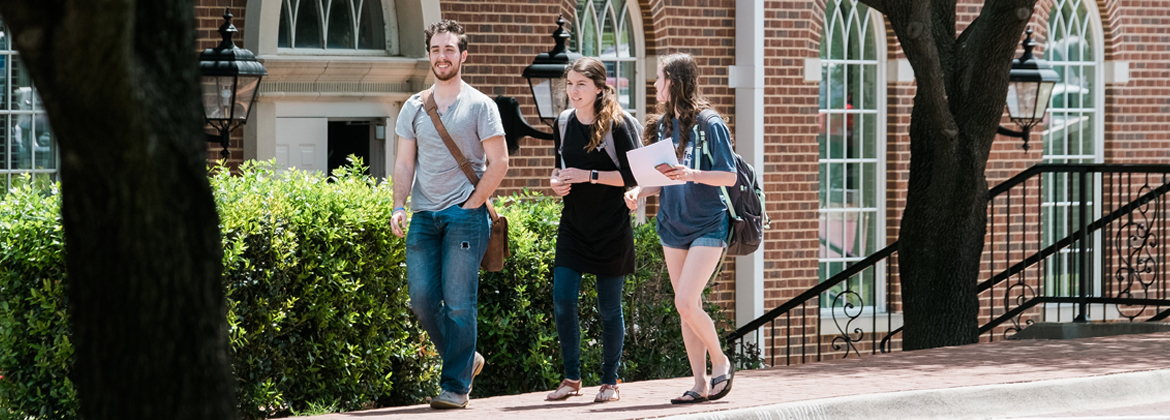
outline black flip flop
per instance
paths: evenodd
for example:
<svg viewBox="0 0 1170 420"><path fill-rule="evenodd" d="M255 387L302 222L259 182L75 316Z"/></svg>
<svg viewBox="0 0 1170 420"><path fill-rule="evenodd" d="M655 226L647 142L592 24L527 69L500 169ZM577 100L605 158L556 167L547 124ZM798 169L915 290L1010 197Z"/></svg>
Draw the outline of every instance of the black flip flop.
<svg viewBox="0 0 1170 420"><path fill-rule="evenodd" d="M716 377L711 380L711 389L714 389L715 386L726 381L726 384L722 390L715 394L708 397L708 399L713 401L725 397L730 391L732 387L732 382L735 372L734 365L730 366L727 374Z"/></svg>
<svg viewBox="0 0 1170 420"><path fill-rule="evenodd" d="M689 390L683 393L682 397L690 396L692 399L685 399L679 398L669 400L673 404L685 404L698 403L708 401L708 398L700 395L693 391Z"/></svg>

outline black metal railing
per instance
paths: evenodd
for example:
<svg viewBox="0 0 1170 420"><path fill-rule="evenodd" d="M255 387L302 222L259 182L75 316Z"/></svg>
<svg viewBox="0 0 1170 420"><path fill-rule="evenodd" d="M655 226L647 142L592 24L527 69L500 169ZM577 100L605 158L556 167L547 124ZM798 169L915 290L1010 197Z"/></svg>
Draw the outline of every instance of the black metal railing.
<svg viewBox="0 0 1170 420"><path fill-rule="evenodd" d="M1158 321L1170 316L1170 302L1164 239L1168 232L1165 194L1170 190L1170 165L1038 164L989 190L988 229L984 253L986 280L978 284L980 334L988 341L1010 336L1036 321ZM726 338L729 348L773 366L900 349L901 299L897 268L897 241L872 255L852 265L733 332Z"/></svg>
<svg viewBox="0 0 1170 420"><path fill-rule="evenodd" d="M1162 308L1170 308L1166 247L1161 243L1169 233L1166 196L1170 188L1170 165L1046 164L1035 166L990 190L988 241L984 255L989 276L976 287L980 297L980 333L989 341L1008 337L1035 322L1095 321L1100 322L1159 320L1166 316Z"/></svg>
<svg viewBox="0 0 1170 420"><path fill-rule="evenodd" d="M738 344L738 353L742 354L754 348L768 365L775 366L777 356L783 354L785 365L791 365L796 357L798 363L804 363L811 359L821 361L827 353L861 354L863 350L874 352L879 342L874 333L867 334L861 324L869 317L870 331L878 331L879 319L884 318L882 325L888 331L895 323L894 312L883 307L876 311L877 302L866 302L864 298L878 293L860 293L857 289L879 290L879 277L887 302L891 300L891 279L896 271L896 242L851 266L741 327L727 337L727 345L734 350ZM822 322L831 322L836 329L835 333L827 336L822 331ZM755 332L755 338L750 344L743 339L747 334ZM780 331L786 339L781 343L777 339ZM764 340L765 327L772 333ZM777 325L783 315L783 325ZM792 322L795 314L797 323Z"/></svg>

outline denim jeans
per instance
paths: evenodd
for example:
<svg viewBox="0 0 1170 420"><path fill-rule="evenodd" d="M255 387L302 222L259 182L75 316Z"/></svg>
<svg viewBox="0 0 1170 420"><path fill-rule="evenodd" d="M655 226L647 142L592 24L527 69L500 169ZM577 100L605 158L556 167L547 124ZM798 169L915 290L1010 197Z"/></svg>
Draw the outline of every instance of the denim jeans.
<svg viewBox="0 0 1170 420"><path fill-rule="evenodd" d="M460 394L469 394L476 345L477 327L477 299L479 266L484 255L490 234L490 220L485 206L467 211L457 205L438 211L413 213L406 241L407 278L412 308L443 359L440 383L442 389Z"/></svg>
<svg viewBox="0 0 1170 420"><path fill-rule="evenodd" d="M561 347L565 378L573 380L581 380L580 366L580 331L578 315L578 308L581 273L569 268L559 266L554 268L554 284L553 288L555 319ZM601 319L602 331L603 359L601 384L617 385L617 371L622 352L624 337L624 323L621 300L624 283L624 277L597 276L598 311Z"/></svg>

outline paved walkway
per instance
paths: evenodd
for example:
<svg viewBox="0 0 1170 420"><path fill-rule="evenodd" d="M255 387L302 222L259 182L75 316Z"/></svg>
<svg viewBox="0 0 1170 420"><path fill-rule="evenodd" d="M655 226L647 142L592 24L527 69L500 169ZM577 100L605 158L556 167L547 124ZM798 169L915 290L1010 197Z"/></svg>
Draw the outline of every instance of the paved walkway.
<svg viewBox="0 0 1170 420"><path fill-rule="evenodd" d="M465 419L629 419L671 417L702 419L750 418L754 419L919 418L1043 418L1068 417L1080 413L1107 413L1113 410L1148 405L1166 408L1170 400L1170 332L1070 340L1039 340L1009 341L881 355L751 371L738 371L731 395L719 401L692 405L671 405L668 401L690 387L690 377L621 384L623 400L605 404L591 403L597 387L583 389L583 395L563 402L543 402L544 392L472 400L467 410L437 411L421 405L309 417L314 420Z"/></svg>

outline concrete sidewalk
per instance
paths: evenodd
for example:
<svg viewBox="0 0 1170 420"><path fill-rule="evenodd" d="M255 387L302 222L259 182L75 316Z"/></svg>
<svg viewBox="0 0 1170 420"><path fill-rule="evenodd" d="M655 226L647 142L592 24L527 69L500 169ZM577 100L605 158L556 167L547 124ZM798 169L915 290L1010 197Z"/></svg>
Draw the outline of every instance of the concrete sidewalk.
<svg viewBox="0 0 1170 420"><path fill-rule="evenodd" d="M597 387L583 389L583 396L560 402L544 402L544 392L472 400L466 410L437 411L423 405L308 417L313 420L466 419L629 419L665 417L695 419L997 419L1108 410L1170 401L1170 332L1067 340L1034 340L1010 341L880 355L737 373L731 395L719 401L690 405L671 405L668 401L691 387L690 377L621 384L622 401L603 404L591 403Z"/></svg>

